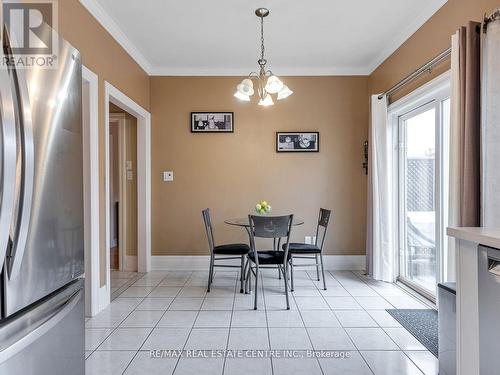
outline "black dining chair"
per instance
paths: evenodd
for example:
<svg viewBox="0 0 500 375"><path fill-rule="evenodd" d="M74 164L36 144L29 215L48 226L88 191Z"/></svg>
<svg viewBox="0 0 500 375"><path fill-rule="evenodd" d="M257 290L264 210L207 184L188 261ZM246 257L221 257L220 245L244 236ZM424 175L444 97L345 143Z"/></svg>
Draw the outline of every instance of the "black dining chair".
<svg viewBox="0 0 500 375"><path fill-rule="evenodd" d="M323 208L320 208L319 217L317 226L315 244L295 243L289 243L289 250L290 276L291 284L291 292L294 288L293 273L294 267L308 267L315 265L316 268L317 280L320 281L319 268L320 266L323 280L324 291L326 288L326 281L324 275L324 266L322 253L331 214L331 211ZM302 264L294 264L294 259L314 259L316 263Z"/></svg>
<svg viewBox="0 0 500 375"><path fill-rule="evenodd" d="M236 243L220 245L216 246L215 243L209 208L202 211L206 231L211 255L210 260L208 284L207 290L209 293L213 279L214 267L236 268L240 268L240 293L243 293L245 268L245 258L251 248L246 244ZM226 264L215 264L216 260L224 261L234 259L241 259L241 265L237 266Z"/></svg>
<svg viewBox="0 0 500 375"><path fill-rule="evenodd" d="M287 269L288 259L288 248L293 219L293 215L280 216L270 217L249 215L250 235L250 243L251 251L247 254L248 260L246 282L246 291L249 292L250 284L250 277L252 273L255 278L254 310L257 310L259 269L264 268L270 268L277 269L283 276L285 286L286 304L287 311L290 309L288 291ZM258 251L256 245L255 238L272 238L273 240L286 238L286 242L283 245L283 250L276 250Z"/></svg>

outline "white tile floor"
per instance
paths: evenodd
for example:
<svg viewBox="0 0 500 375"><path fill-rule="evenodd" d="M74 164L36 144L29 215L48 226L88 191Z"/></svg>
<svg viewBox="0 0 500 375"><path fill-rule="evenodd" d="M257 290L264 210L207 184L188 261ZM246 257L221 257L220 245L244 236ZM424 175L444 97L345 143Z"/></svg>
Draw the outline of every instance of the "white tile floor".
<svg viewBox="0 0 500 375"><path fill-rule="evenodd" d="M118 296L106 310L86 321L86 375L138 374L151 375L188 374L247 375L342 374L359 375L363 374L390 375L420 374L437 375L437 360L386 312L385 308L428 308L396 285L371 281L354 272L328 272L326 276L328 291L321 290L322 284L314 279L315 272L295 272L296 289L290 296L291 310L286 311L282 280L278 280L277 272L269 270L262 272L262 282L259 291L259 310L253 311L253 295L240 294L237 272L216 272L211 293L206 293L207 274L203 272L152 272L144 275L114 274L130 281L114 290ZM297 356L304 358L185 358L150 358L150 350L212 350L217 349L242 351L255 349L268 350L291 350ZM345 358L306 358L311 351L337 351Z"/></svg>
<svg viewBox="0 0 500 375"><path fill-rule="evenodd" d="M111 284L111 300L113 300L130 287L133 283L137 283L139 279L140 279L145 275L137 272L121 271L115 270L111 270L111 276L110 274Z"/></svg>

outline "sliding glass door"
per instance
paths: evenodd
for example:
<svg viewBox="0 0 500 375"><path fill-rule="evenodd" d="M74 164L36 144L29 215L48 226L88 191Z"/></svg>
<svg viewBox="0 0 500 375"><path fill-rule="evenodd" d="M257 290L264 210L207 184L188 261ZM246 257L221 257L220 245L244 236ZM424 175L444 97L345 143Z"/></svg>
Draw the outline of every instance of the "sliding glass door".
<svg viewBox="0 0 500 375"><path fill-rule="evenodd" d="M447 146L450 106L449 100L442 92L424 103L419 99L414 106L410 106L398 117L399 171L398 183L399 187L399 280L430 298L435 298L436 286L442 276L441 264L446 244L445 234L447 197L445 187L447 183Z"/></svg>

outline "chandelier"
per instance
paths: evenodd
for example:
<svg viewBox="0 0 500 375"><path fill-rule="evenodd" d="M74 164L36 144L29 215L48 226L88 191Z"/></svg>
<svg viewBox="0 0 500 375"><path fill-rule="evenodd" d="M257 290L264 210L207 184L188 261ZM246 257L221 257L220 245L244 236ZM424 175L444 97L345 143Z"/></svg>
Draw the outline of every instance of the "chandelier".
<svg viewBox="0 0 500 375"><path fill-rule="evenodd" d="M255 72L252 72L238 85L234 96L243 101L250 101L250 96L254 95L255 91L253 81L256 81L258 94L260 99L258 104L262 106L270 106L275 104L270 94L277 94L277 100L285 99L293 93L278 77L273 74L271 70L266 69L267 60L265 58L264 33L264 18L269 15L269 10L265 8L259 8L254 12L261 19L261 56L258 62L259 68L259 73Z"/></svg>

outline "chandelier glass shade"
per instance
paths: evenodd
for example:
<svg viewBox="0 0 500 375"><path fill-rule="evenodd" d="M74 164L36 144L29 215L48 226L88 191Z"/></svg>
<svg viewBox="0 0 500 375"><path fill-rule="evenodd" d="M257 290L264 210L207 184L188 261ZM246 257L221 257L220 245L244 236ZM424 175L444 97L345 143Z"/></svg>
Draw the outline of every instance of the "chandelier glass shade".
<svg viewBox="0 0 500 375"><path fill-rule="evenodd" d="M269 16L269 10L264 8L260 8L255 11L255 13L261 20L261 56L258 62L259 68L259 72L251 72L247 78L243 79L241 83L237 85L234 96L243 101L250 101L250 97L254 95L256 90L259 97L259 105L264 106L270 106L275 104L271 95L277 94L277 100L281 100L287 98L294 92L287 86L270 70L266 68L267 61L265 58L264 31L264 17ZM254 90L254 81L256 87Z"/></svg>

